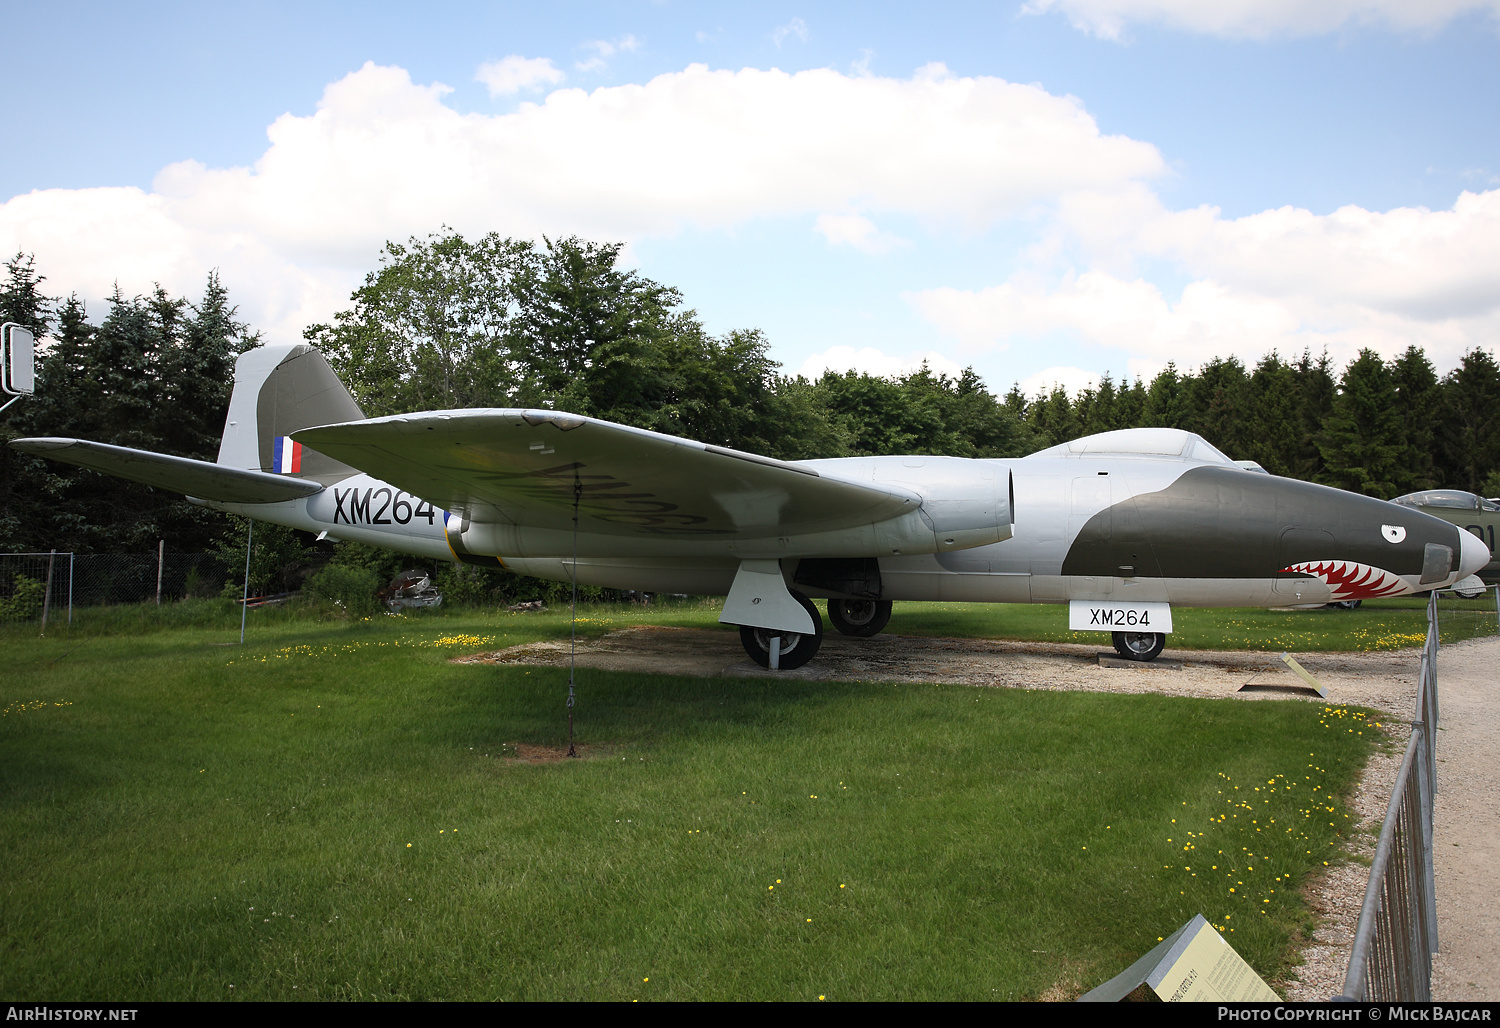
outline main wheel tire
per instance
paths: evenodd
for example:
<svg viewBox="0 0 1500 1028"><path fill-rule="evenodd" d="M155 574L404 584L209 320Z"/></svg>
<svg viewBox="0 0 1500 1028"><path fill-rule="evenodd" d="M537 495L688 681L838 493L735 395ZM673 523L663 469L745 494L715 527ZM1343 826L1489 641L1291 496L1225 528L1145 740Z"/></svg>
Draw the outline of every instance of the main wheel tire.
<svg viewBox="0 0 1500 1028"><path fill-rule="evenodd" d="M1153 661L1163 650L1165 643L1165 633L1148 633L1114 632L1113 637L1114 647L1121 656L1130 660L1145 662Z"/></svg>
<svg viewBox="0 0 1500 1028"><path fill-rule="evenodd" d="M1362 604L1362 599L1356 599L1352 600L1338 601L1327 604L1327 607L1334 609L1347 610L1354 610L1359 608Z"/></svg>
<svg viewBox="0 0 1500 1028"><path fill-rule="evenodd" d="M742 646L753 661L765 669L770 667L770 642L774 635L780 638L778 670L790 670L799 668L811 660L820 647L823 634L823 623L819 612L807 597L793 590L791 594L809 614L815 627L815 634L776 633L772 630L747 626L740 626Z"/></svg>
<svg viewBox="0 0 1500 1028"><path fill-rule="evenodd" d="M891 618L892 606L891 601L829 599L827 603L828 618L835 629L843 635L864 638L872 637L884 629Z"/></svg>
<svg viewBox="0 0 1500 1028"><path fill-rule="evenodd" d="M1455 594L1462 599L1469 600L1475 599L1484 594L1484 590L1476 591L1461 591L1455 590Z"/></svg>

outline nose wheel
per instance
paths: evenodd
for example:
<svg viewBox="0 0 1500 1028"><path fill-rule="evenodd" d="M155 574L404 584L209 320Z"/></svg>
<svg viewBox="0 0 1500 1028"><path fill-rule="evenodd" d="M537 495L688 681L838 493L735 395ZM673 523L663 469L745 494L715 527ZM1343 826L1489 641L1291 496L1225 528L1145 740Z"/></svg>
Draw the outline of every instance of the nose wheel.
<svg viewBox="0 0 1500 1028"><path fill-rule="evenodd" d="M1153 661L1162 651L1165 644L1165 633L1148 633L1114 632L1113 637L1113 644L1118 653L1126 659L1144 662Z"/></svg>
<svg viewBox="0 0 1500 1028"><path fill-rule="evenodd" d="M809 599L801 593L792 591L791 595L807 610L816 629L813 634L792 633L741 625L740 632L742 645L751 659L763 668L770 668L773 641L777 647L777 670L791 670L803 666L816 654L821 645L823 630L822 618Z"/></svg>

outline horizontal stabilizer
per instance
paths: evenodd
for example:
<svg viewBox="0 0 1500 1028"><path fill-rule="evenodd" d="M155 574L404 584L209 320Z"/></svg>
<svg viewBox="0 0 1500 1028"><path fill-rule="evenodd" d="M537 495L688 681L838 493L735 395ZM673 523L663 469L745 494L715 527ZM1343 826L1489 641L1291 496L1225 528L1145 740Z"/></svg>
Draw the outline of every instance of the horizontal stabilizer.
<svg viewBox="0 0 1500 1028"><path fill-rule="evenodd" d="M65 438L22 438L11 441L9 445L19 451L83 467L115 477L206 500L234 503L266 503L290 500L320 492L323 487L318 483L286 476L223 466L208 462L84 440Z"/></svg>
<svg viewBox="0 0 1500 1028"><path fill-rule="evenodd" d="M296 440L473 521L562 530L570 527L576 486L583 532L606 536L642 536L732 540L785 536L870 525L917 511L922 497L900 486L836 478L809 467L586 417L543 410L492 409L446 411L394 416L293 432Z"/></svg>

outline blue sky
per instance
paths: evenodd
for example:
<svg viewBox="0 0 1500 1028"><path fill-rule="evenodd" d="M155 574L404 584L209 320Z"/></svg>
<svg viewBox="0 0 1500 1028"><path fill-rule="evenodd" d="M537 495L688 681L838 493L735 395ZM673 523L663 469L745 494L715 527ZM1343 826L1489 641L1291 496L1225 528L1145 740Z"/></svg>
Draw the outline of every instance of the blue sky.
<svg viewBox="0 0 1500 1028"><path fill-rule="evenodd" d="M1389 355L1417 343L1444 369L1500 326L1500 54L1495 0L1228 0L1044 0L985 5L616 3L456 4L29 5L8 12L7 157L0 182L0 248L34 252L54 291L80 293L96 313L111 284L194 293L217 266L246 317L280 341L339 309L384 240L433 230L445 221L466 231L624 239L642 273L682 289L713 331L760 326L790 372L851 365L888 373L924 358L945 369L973 364L996 389L1152 372L1165 363L1325 348L1341 362L1366 345ZM480 82L482 67L513 62L509 93Z"/></svg>

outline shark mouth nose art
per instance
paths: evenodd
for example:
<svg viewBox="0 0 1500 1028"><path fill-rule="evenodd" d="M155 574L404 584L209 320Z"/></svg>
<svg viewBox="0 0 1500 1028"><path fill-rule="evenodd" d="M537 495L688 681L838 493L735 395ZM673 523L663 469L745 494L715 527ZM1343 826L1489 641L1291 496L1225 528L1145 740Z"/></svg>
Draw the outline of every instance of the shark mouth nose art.
<svg viewBox="0 0 1500 1028"><path fill-rule="evenodd" d="M1328 560L1296 563L1282 569L1282 573L1305 574L1320 580L1329 587L1335 600L1363 599L1397 595L1410 591L1408 584L1399 577L1380 568L1348 560Z"/></svg>

